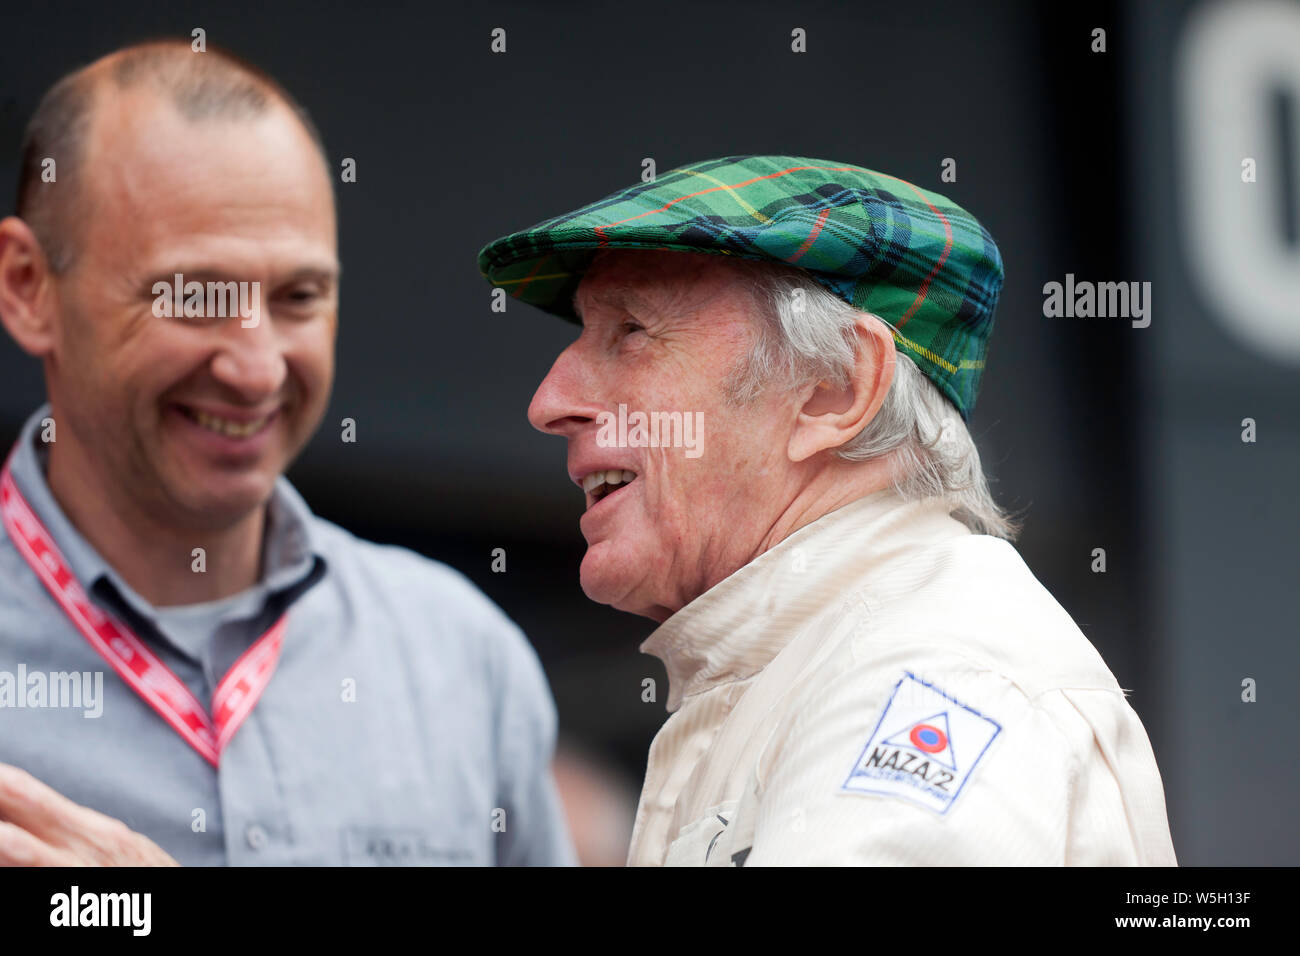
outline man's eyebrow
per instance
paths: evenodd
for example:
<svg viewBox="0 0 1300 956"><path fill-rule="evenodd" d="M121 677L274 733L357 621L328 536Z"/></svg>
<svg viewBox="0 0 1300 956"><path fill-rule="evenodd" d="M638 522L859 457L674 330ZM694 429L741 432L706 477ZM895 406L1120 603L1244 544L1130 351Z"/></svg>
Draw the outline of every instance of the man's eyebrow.
<svg viewBox="0 0 1300 956"><path fill-rule="evenodd" d="M656 312L656 306L646 296L642 295L636 286L628 285L618 288L617 293L617 304L626 310L630 306L643 314Z"/></svg>
<svg viewBox="0 0 1300 956"><path fill-rule="evenodd" d="M191 267L186 267L184 263L152 270L147 281L150 287L157 282L172 284L177 273L182 276L182 282L219 282L240 281L242 277L238 270L197 262ZM321 262L301 266L282 277L277 277L276 284L289 283L309 280L337 282L342 275L342 266L337 262Z"/></svg>
<svg viewBox="0 0 1300 956"><path fill-rule="evenodd" d="M324 265L304 266L290 273L283 281L288 282L300 281L306 279L312 279L332 281L338 281L343 273L341 264L336 263L328 266Z"/></svg>
<svg viewBox="0 0 1300 956"><path fill-rule="evenodd" d="M629 282L615 285L592 292L587 296L593 303L602 303L624 311L634 309L643 314L657 312L653 302L643 295L635 284ZM579 318L583 318L577 291L573 298L573 308Z"/></svg>

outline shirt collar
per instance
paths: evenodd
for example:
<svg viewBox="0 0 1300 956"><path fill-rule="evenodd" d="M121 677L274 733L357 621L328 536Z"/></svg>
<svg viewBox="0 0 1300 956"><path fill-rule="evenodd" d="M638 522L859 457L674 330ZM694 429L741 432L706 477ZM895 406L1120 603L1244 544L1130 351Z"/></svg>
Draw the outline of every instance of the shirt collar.
<svg viewBox="0 0 1300 956"><path fill-rule="evenodd" d="M970 534L969 528L949 516L950 505L941 497L908 502L890 487L854 501L805 526L723 580L671 616L642 643L640 650L663 660L670 682L667 711L676 711L684 699L724 683L745 679L761 671L810 621L853 591L866 587L913 554L944 539Z"/></svg>
<svg viewBox="0 0 1300 956"><path fill-rule="evenodd" d="M101 580L107 582L127 606L151 622L156 622L155 608L128 585L71 523L52 494L45 477L48 449L42 438L43 422L50 417L51 408L48 403L39 408L25 423L9 460L9 466L14 482L61 552L69 568L89 595L99 594L102 588ZM276 482L269 502L263 549L263 574L258 586L270 596L280 594L300 584L325 560L313 533L314 517L305 502L282 475Z"/></svg>

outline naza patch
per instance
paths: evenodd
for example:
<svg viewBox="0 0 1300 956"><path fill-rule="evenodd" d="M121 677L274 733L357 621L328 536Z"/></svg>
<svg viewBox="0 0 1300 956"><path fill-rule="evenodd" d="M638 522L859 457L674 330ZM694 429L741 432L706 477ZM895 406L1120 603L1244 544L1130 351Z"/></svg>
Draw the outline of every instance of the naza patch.
<svg viewBox="0 0 1300 956"><path fill-rule="evenodd" d="M943 815L950 809L978 764L1001 730L1001 725L907 671L895 687L867 743L841 790L901 797Z"/></svg>

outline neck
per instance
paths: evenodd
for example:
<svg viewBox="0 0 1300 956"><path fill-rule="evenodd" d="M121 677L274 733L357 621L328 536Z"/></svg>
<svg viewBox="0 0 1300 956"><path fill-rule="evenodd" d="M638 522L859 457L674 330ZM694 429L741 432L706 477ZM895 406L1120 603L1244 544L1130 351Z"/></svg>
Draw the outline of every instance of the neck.
<svg viewBox="0 0 1300 956"><path fill-rule="evenodd" d="M50 491L71 523L128 585L155 607L199 603L229 596L252 587L259 579L266 509L258 507L228 527L192 529L167 522L158 509L136 499L112 480L99 480L100 471L85 456L75 441L66 439L50 444L47 479ZM202 566L193 550L203 548Z"/></svg>
<svg viewBox="0 0 1300 956"><path fill-rule="evenodd" d="M826 466L816 478L795 493L787 506L776 518L749 560L753 560L812 522L852 502L890 487L893 481L896 465L889 456L869 463L839 462Z"/></svg>
<svg viewBox="0 0 1300 956"><path fill-rule="evenodd" d="M723 552L721 559L707 565L710 572L693 581L693 585L673 593L671 602L641 606L613 604L616 608L647 617L662 624L685 606L745 565L749 564L807 525L855 501L890 487L895 476L896 462L889 456L872 462L833 462L824 466L810 478L800 482L789 492L786 505L757 529L751 544L742 544L734 551Z"/></svg>

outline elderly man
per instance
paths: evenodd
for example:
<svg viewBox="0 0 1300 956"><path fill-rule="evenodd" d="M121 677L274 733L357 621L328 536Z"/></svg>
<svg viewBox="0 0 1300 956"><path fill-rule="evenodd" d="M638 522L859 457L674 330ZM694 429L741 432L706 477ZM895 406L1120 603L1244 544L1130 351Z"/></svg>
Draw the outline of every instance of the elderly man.
<svg viewBox="0 0 1300 956"><path fill-rule="evenodd" d="M573 861L549 768L555 709L536 656L519 630L459 573L407 551L366 542L313 515L282 474L322 421L332 382L338 303L336 223L329 164L316 131L289 95L265 75L221 52L193 52L187 43L154 43L124 49L58 82L39 105L26 137L17 216L0 221L0 315L12 339L43 363L49 404L33 413L0 476L0 780L0 863L362 864L553 864Z"/></svg>
<svg viewBox="0 0 1300 956"><path fill-rule="evenodd" d="M1003 271L992 237L967 213L940 195L850 164L780 156L742 156L692 164L488 245L479 255L482 273L520 300L581 323L581 335L559 356L528 409L534 427L567 438L569 478L585 490L583 588L590 598L661 622L641 649L663 659L670 681L669 717L651 747L629 858L630 864L1174 864L1161 780L1143 727L1099 655L1011 547L1015 526L992 501L966 424L973 406ZM678 420L702 423L704 440L692 457L675 427Z"/></svg>

